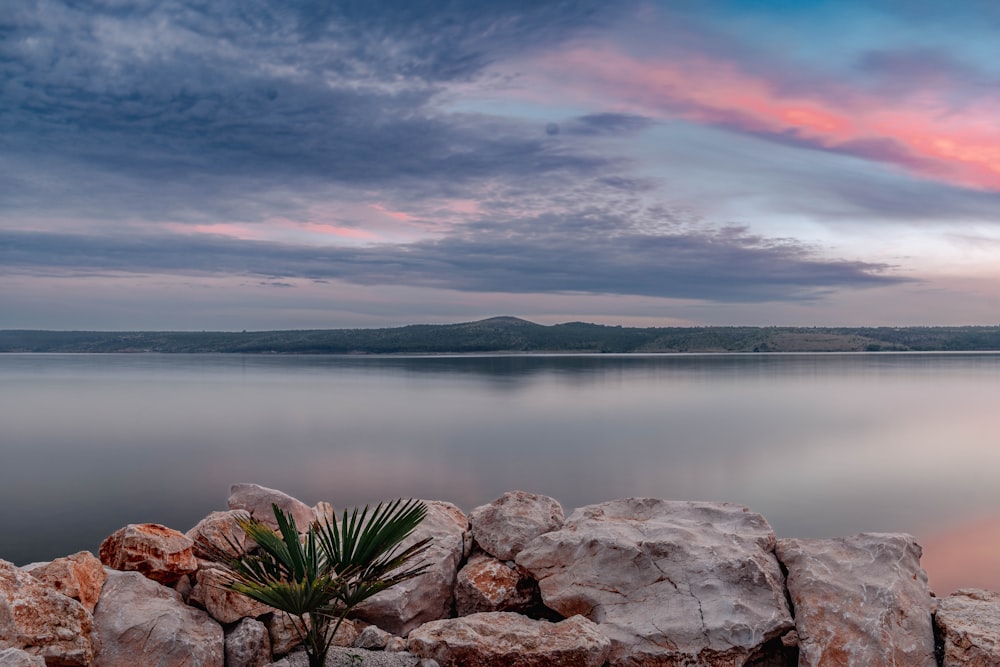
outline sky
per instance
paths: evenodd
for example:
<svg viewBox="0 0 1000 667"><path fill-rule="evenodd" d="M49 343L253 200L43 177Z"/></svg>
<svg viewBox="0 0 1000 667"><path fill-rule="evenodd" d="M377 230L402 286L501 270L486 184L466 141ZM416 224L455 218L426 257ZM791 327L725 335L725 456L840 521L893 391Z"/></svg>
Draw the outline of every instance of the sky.
<svg viewBox="0 0 1000 667"><path fill-rule="evenodd" d="M547 324L577 320L639 326L714 325L955 325L1000 323L1000 58L996 58L1000 4L911 0L418 1L414 0L6 0L0 19L0 328L233 330L368 327L457 322L508 314Z"/></svg>

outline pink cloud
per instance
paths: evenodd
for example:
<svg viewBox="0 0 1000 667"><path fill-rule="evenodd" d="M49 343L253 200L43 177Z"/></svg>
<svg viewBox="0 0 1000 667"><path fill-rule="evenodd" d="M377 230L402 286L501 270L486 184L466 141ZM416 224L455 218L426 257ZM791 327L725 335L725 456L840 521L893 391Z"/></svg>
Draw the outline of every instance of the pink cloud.
<svg viewBox="0 0 1000 667"><path fill-rule="evenodd" d="M1000 121L995 112L1000 99L986 96L955 111L947 100L946 82L932 80L924 90L904 96L880 96L866 90L827 85L808 90L784 91L779 82L743 71L737 64L698 55L679 61L636 58L610 46L579 48L546 56L539 64L547 86L562 87L562 94L582 102L592 102L595 89L603 100L620 100L617 110L710 124L894 164L918 175L968 187L1000 191Z"/></svg>

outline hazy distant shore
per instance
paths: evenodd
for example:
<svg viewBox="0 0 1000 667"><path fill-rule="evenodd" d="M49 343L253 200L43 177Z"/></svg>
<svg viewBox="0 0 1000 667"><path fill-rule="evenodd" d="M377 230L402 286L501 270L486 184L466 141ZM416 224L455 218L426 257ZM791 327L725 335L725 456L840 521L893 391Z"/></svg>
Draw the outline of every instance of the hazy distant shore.
<svg viewBox="0 0 1000 667"><path fill-rule="evenodd" d="M114 332L22 330L0 330L0 353L115 353L138 352L179 353L310 354L579 353L653 353L959 351L1000 351L1000 326L914 327L665 327L636 328L576 322L547 326L512 317L497 317L475 322L443 325L412 325L395 328L221 332Z"/></svg>

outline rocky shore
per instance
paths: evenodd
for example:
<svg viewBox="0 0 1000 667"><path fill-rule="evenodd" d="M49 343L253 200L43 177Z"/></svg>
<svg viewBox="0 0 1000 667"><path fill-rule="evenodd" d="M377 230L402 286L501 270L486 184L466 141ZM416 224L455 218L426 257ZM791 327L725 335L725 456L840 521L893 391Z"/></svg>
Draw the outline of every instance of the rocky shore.
<svg viewBox="0 0 1000 667"><path fill-rule="evenodd" d="M829 666L983 667L1000 665L1000 594L966 589L939 600L930 592L915 539L905 534L869 533L838 539L777 539L765 517L733 504L629 498L579 508L568 516L554 499L516 490L466 514L449 502L427 501L428 515L411 540L432 537L428 572L369 599L339 631L327 665L410 667L758 667ZM302 526L334 510L326 502L311 507L279 491L251 484L233 485L226 510L213 512L185 533L157 524L128 525L107 538L96 555L86 552L22 567L0 560L0 666L298 667L307 665L294 628L286 615L220 587L221 571L198 556L195 543L244 539L235 517L248 512L266 521L275 502Z"/></svg>

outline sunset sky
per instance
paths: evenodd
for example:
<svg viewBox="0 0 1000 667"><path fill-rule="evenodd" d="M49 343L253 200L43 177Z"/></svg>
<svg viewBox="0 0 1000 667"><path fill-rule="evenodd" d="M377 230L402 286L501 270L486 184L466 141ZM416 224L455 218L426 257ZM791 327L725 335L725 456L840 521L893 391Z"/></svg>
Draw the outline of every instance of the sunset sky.
<svg viewBox="0 0 1000 667"><path fill-rule="evenodd" d="M1000 314L1000 3L917 0L674 0L659 2L489 2L194 0L5 0L0 30L0 328L101 329L268 329L388 326L419 322L458 322L507 313L547 324L573 320L630 325L837 325L998 324Z"/></svg>

